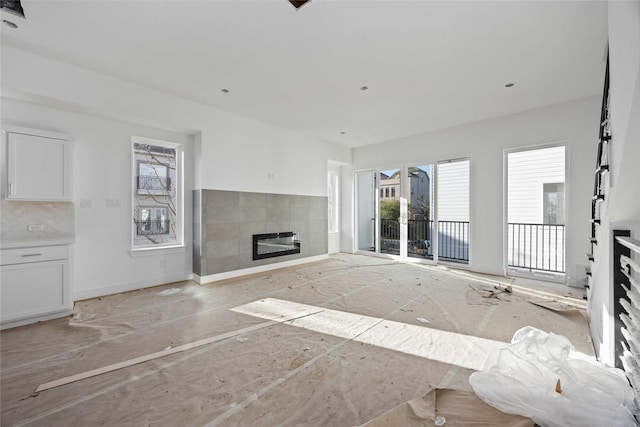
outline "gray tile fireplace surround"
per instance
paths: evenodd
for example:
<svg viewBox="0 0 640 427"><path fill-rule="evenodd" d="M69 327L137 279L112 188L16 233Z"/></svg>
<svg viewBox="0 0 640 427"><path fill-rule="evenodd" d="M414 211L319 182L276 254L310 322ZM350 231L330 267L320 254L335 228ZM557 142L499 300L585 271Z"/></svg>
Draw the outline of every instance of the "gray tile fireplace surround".
<svg viewBox="0 0 640 427"><path fill-rule="evenodd" d="M259 266L326 254L328 250L327 219L327 197L214 190L194 190L193 198L194 208L194 221L193 272L200 276L205 276ZM253 248L252 235L258 234L282 232L295 231L300 233L301 253L257 260L253 260Z"/></svg>

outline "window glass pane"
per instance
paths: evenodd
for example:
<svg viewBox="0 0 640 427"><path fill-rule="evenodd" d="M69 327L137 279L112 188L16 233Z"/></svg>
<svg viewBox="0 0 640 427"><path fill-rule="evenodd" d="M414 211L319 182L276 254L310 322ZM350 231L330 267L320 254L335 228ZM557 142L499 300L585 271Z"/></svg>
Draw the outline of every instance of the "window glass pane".
<svg viewBox="0 0 640 427"><path fill-rule="evenodd" d="M408 206L408 216L407 227L408 237L407 252L409 257L431 259L433 259L434 250L434 235L433 231L434 225L433 217L434 195L434 165L422 165L420 166L411 166L407 168L406 185L409 191Z"/></svg>
<svg viewBox="0 0 640 427"><path fill-rule="evenodd" d="M181 188L177 185L178 179L181 175L179 157L182 151L174 144L155 141L147 143L143 138L134 138L132 157L134 167L133 216L134 225L133 242L133 247L165 246L181 244L182 234L181 201Z"/></svg>
<svg viewBox="0 0 640 427"><path fill-rule="evenodd" d="M438 256L440 260L469 263L469 224L470 164L470 160L455 160L438 163L437 195L438 235Z"/></svg>

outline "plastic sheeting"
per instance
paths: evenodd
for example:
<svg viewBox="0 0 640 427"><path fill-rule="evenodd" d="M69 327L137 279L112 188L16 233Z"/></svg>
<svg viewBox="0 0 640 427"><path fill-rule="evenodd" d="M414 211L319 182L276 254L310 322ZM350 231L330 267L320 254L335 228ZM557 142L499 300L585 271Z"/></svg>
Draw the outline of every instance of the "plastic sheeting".
<svg viewBox="0 0 640 427"><path fill-rule="evenodd" d="M542 427L578 427L589 426L632 427L636 425L632 412L634 395L623 372L618 369L605 367L598 363L587 360L572 352L572 345L567 338L551 333L547 333L533 327L525 327L515 332L511 345L504 349L496 351L491 357L484 371L473 373L468 379L475 393L485 402L504 412L529 417Z"/></svg>
<svg viewBox="0 0 640 427"><path fill-rule="evenodd" d="M77 302L73 316L1 332L1 425L14 426L98 425L111 426L166 425L178 426L289 426L306 425L357 426L408 400L423 396L434 386L471 391L468 381L470 369L295 326L280 324L232 337L212 344L51 389L32 396L37 385L165 349L240 330L262 323L263 319L229 310L268 297L426 328L416 318L427 318L431 329L508 343L516 329L528 325L564 333L586 352L591 348L584 311L560 315L528 303L527 298L514 294L492 306L469 304L466 296L470 284L477 287L479 283L437 268L397 263L377 258L341 254L319 262L204 286L185 282Z"/></svg>

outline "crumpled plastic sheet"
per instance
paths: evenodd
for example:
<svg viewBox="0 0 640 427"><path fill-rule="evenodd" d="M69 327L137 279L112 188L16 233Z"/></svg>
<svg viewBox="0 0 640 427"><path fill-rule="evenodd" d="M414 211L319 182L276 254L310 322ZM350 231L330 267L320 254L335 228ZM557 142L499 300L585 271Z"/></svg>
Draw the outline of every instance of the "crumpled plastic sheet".
<svg viewBox="0 0 640 427"><path fill-rule="evenodd" d="M634 393L621 369L609 368L597 362L579 358L579 353L572 353L572 344L565 337L527 326L515 333L509 346L490 355L484 370L471 374L469 381L476 395L486 403L504 412L529 417L542 427L574 427L594 426L629 427L638 425L633 415L637 410L634 406Z"/></svg>

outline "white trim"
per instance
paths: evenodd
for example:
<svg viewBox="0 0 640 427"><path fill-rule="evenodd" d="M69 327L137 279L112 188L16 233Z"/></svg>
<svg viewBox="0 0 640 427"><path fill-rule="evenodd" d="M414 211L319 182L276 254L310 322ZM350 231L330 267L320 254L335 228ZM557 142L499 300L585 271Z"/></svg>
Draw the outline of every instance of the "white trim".
<svg viewBox="0 0 640 427"><path fill-rule="evenodd" d="M82 290L76 290L73 295L73 300L78 301L102 296L137 290L145 288L164 285L176 282L192 280L194 275L191 273L183 273L181 274L177 274L136 281L110 285L101 287Z"/></svg>
<svg viewBox="0 0 640 427"><path fill-rule="evenodd" d="M185 252L186 248L184 245L172 245L168 246L148 247L131 248L129 251L130 256L134 258L138 257L159 255L179 253Z"/></svg>
<svg viewBox="0 0 640 427"><path fill-rule="evenodd" d="M12 133L44 137L54 139L73 141L74 137L69 134L59 132L37 129L26 127L10 125L3 125L1 130L5 133Z"/></svg>
<svg viewBox="0 0 640 427"><path fill-rule="evenodd" d="M193 273L193 280L200 284L208 283L228 279L274 270L304 264L325 260L329 258L328 254L321 255L292 260L274 264L270 264L226 272L208 275L206 276L200 276Z"/></svg>

